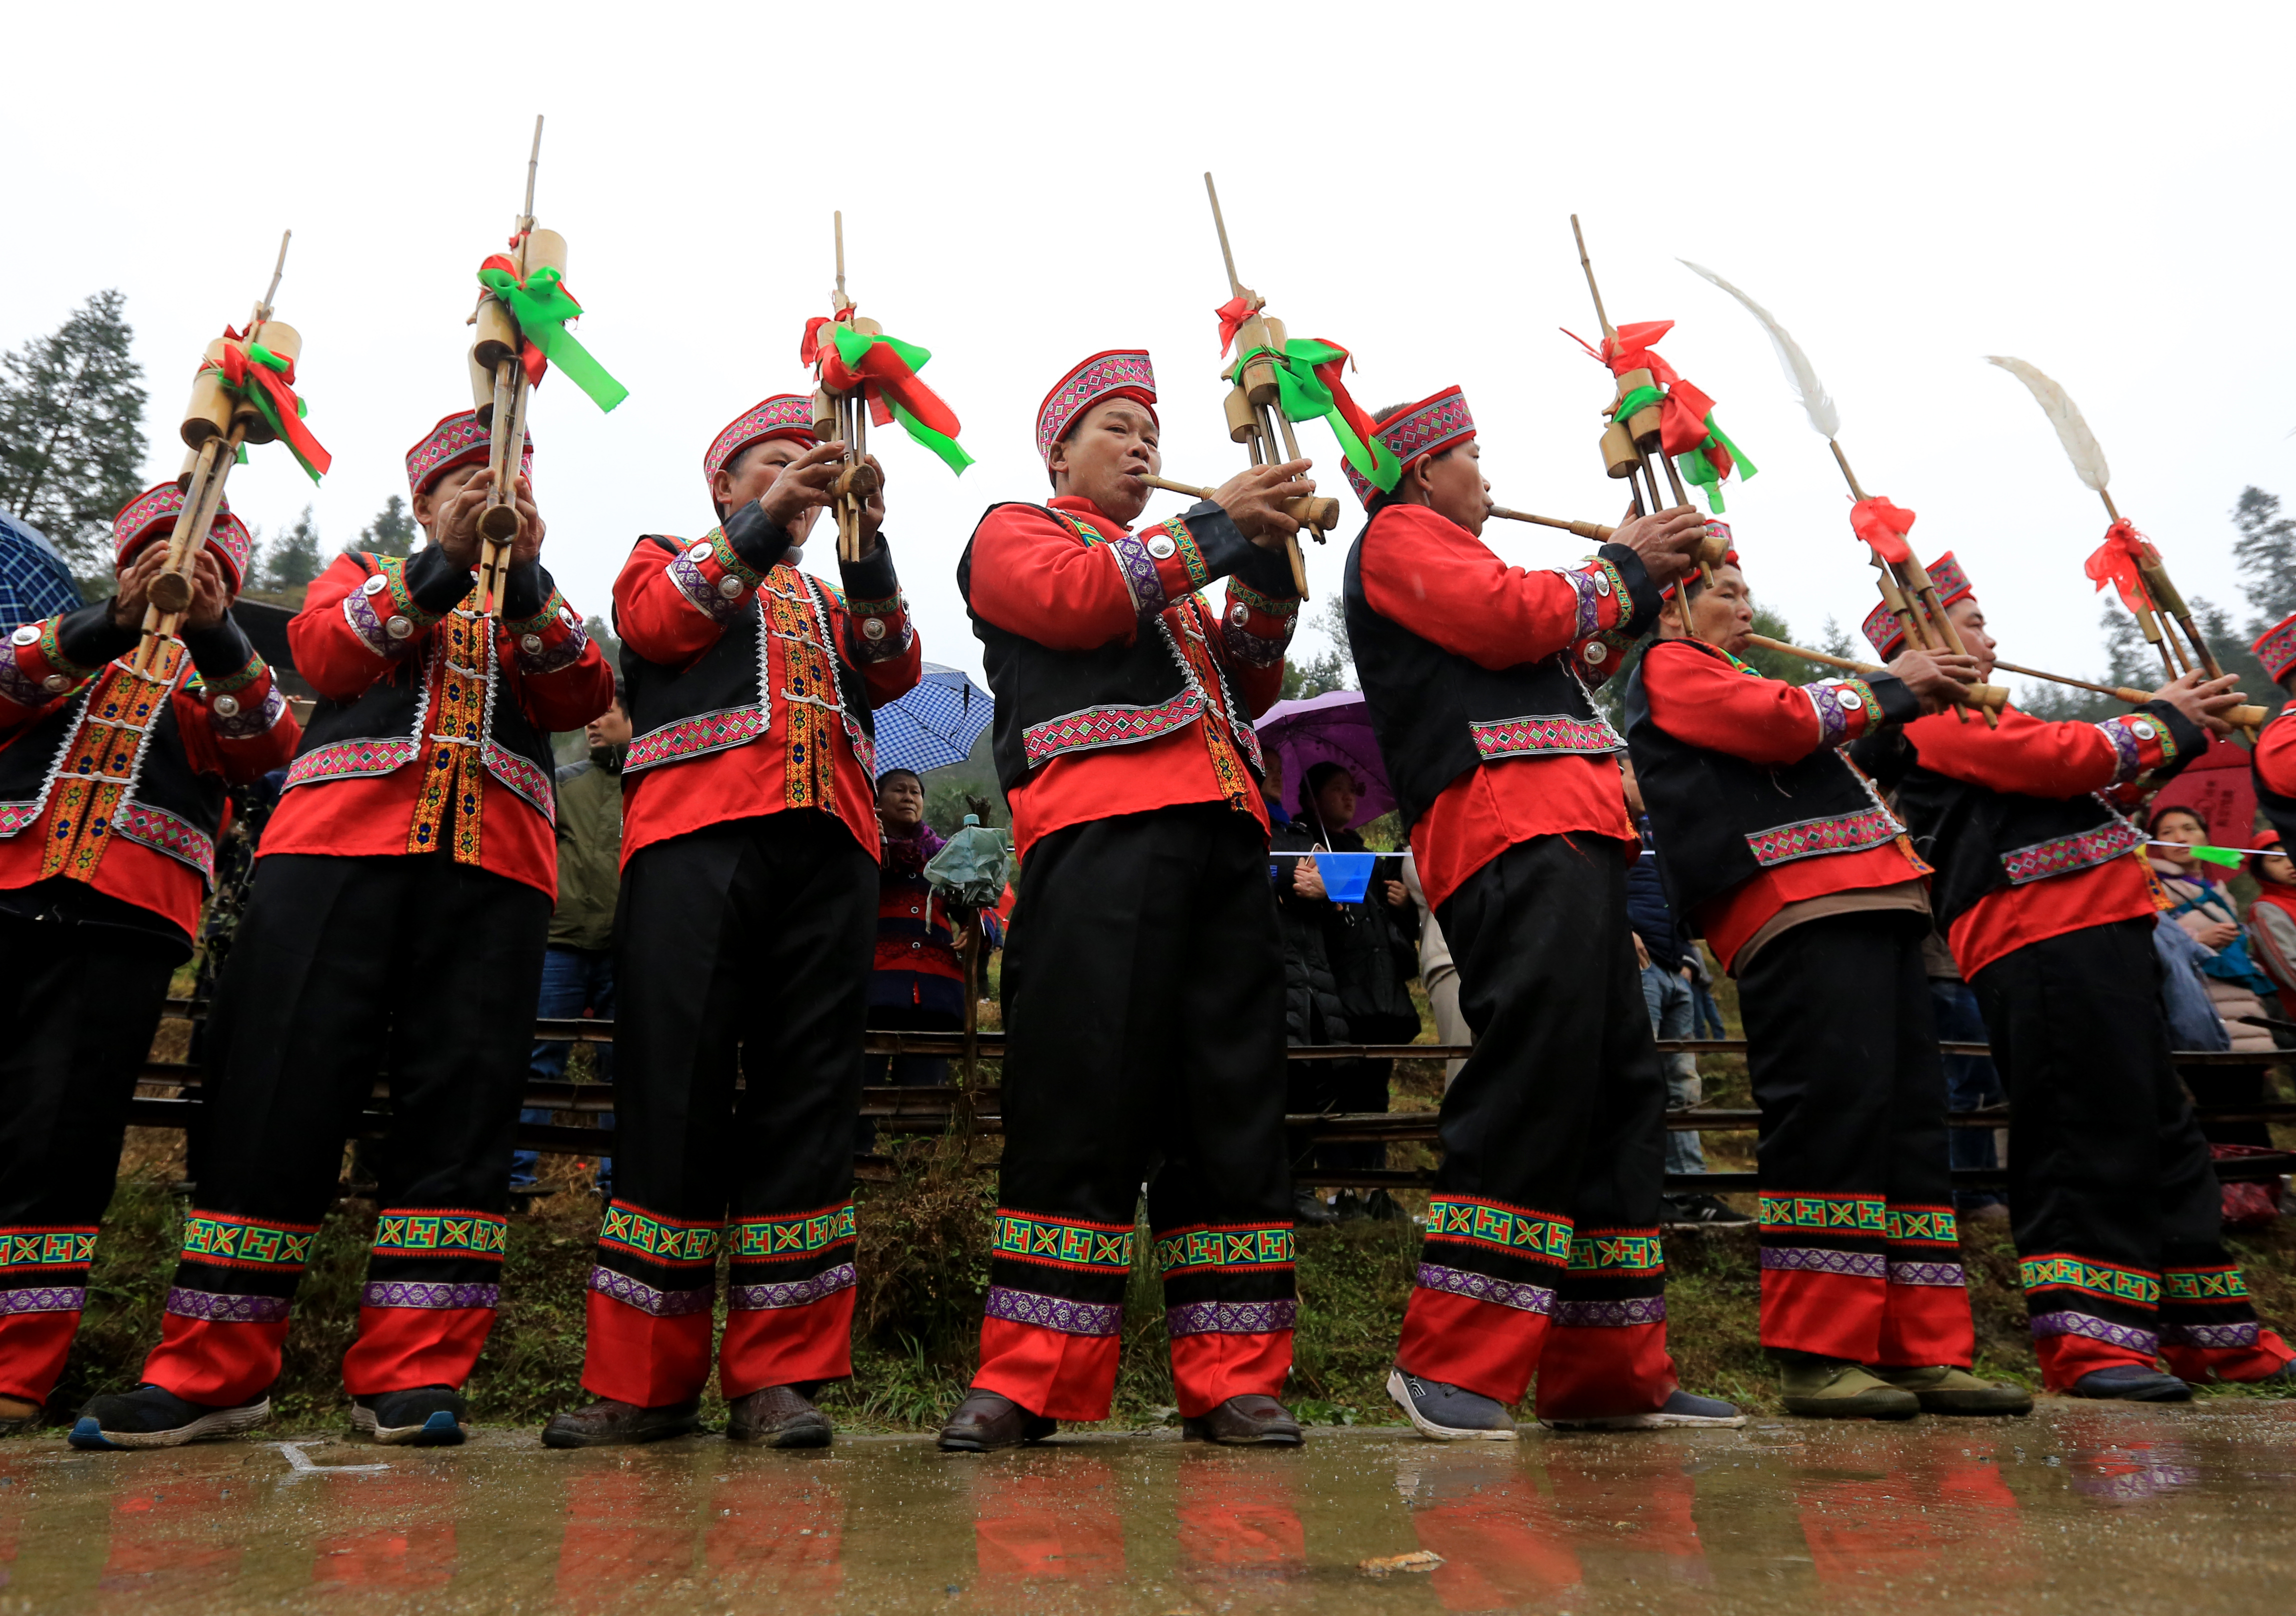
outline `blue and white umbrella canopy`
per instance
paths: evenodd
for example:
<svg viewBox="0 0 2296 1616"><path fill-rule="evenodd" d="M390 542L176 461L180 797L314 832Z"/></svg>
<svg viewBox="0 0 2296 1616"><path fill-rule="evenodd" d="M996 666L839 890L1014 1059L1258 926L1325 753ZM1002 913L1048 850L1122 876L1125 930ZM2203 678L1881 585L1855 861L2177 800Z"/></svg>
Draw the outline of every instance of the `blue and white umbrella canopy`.
<svg viewBox="0 0 2296 1616"><path fill-rule="evenodd" d="M961 670L926 662L916 687L875 712L875 745L878 773L898 767L922 772L965 761L980 734L993 721L995 701Z"/></svg>
<svg viewBox="0 0 2296 1616"><path fill-rule="evenodd" d="M5 511L0 509L0 630L76 609L83 603L79 589L68 566L43 533Z"/></svg>

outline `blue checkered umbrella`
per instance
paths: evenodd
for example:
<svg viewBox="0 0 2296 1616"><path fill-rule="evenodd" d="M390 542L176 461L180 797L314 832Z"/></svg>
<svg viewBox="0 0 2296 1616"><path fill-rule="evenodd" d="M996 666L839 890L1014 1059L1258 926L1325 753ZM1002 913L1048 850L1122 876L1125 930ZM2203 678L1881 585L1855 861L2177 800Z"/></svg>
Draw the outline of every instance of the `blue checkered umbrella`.
<svg viewBox="0 0 2296 1616"><path fill-rule="evenodd" d="M920 682L914 689L875 712L875 745L879 772L898 767L922 772L964 761L994 716L994 700L960 670L927 662L923 667Z"/></svg>
<svg viewBox="0 0 2296 1616"><path fill-rule="evenodd" d="M42 532L0 509L0 629L37 620L79 607L84 602L70 569Z"/></svg>

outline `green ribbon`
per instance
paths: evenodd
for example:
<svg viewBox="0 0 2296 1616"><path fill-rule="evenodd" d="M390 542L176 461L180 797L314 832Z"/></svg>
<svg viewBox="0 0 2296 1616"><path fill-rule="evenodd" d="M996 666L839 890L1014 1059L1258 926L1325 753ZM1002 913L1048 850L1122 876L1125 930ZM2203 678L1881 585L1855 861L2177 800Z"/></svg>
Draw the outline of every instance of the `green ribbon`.
<svg viewBox="0 0 2296 1616"><path fill-rule="evenodd" d="M530 272L523 286L505 269L481 267L477 274L482 284L509 308L523 339L534 347L603 411L611 411L627 397L627 390L610 374L565 327L565 322L580 315L581 308L561 285L561 273L545 265Z"/></svg>
<svg viewBox="0 0 2296 1616"><path fill-rule="evenodd" d="M1721 489L1721 473L1702 451L1717 444L1729 455L1742 480L1757 473L1758 468L1720 429L1711 411L1703 419L1710 436L1698 449L1677 457L1677 463L1685 481L1705 490L1712 514L1724 514L1726 508Z"/></svg>
<svg viewBox="0 0 2296 1616"><path fill-rule="evenodd" d="M910 388L915 389L914 401L941 414L954 425L955 417L915 374L932 357L930 350L890 335L860 333L841 322L825 327L845 367L875 384L879 398L913 440L936 455L956 475L976 463L951 435L925 423L910 407ZM880 345L896 359L906 374L892 373L889 367L871 364L870 352Z"/></svg>
<svg viewBox="0 0 2296 1616"><path fill-rule="evenodd" d="M1664 395L1659 389L1652 386L1643 386L1633 390L1620 400L1613 413L1613 419L1622 422L1643 409L1657 406L1662 403Z"/></svg>
<svg viewBox="0 0 2296 1616"><path fill-rule="evenodd" d="M1235 373L1240 379L1246 365L1258 357L1267 357L1275 370L1279 386L1278 406L1286 418L1298 425L1320 417L1329 423L1349 463L1369 482L1382 492L1391 492L1401 480L1401 461L1374 435L1358 434L1332 390L1316 373L1316 367L1345 359L1346 350L1310 339L1287 339L1283 353L1265 345L1241 356Z"/></svg>

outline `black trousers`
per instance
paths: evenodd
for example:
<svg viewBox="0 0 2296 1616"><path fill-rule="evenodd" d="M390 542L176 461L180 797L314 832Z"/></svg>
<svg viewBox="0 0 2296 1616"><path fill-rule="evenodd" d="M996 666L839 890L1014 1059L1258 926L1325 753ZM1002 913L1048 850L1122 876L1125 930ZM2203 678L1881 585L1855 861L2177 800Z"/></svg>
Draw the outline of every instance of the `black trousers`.
<svg viewBox="0 0 2296 1616"><path fill-rule="evenodd" d="M1738 973L1752 1089L1761 1112L1758 1156L1762 1189L1762 1342L1862 1363L1912 1366L1970 1363L1973 1341L1951 1189L1945 1079L1921 945L1929 923L1923 914L1884 910L1846 913L1808 921L1768 940Z"/></svg>
<svg viewBox="0 0 2296 1616"><path fill-rule="evenodd" d="M2011 1101L2010 1206L2038 1346L2053 1386L2103 1362L2152 1359L2155 1347L2247 1348L2258 1339L2255 1314L2221 1242L2221 1191L2202 1133L2175 1068L2158 998L2159 968L2149 917L2085 928L2021 947L1982 969L1972 980Z"/></svg>
<svg viewBox="0 0 2296 1616"><path fill-rule="evenodd" d="M389 1084L390 1120L375 1161L381 1215L368 1271L360 1340L345 1361L346 1385L356 1394L462 1381L482 1343L498 1296L511 1153L527 1068L552 899L546 892L439 853L402 856L275 855L260 858L209 1021L208 1095L193 1145L196 1197L161 1346L146 1366L146 1377L197 1403L243 1402L275 1379L288 1309L318 1226L336 1195L344 1146L380 1078Z"/></svg>
<svg viewBox="0 0 2296 1616"><path fill-rule="evenodd" d="M20 912L0 917L0 947L14 964L0 986L0 1395L45 1402L62 1370L81 1309L99 1224L112 1193L135 1085L160 1020L172 972L190 953L187 940L127 922L123 905L80 883L57 879L9 895Z"/></svg>

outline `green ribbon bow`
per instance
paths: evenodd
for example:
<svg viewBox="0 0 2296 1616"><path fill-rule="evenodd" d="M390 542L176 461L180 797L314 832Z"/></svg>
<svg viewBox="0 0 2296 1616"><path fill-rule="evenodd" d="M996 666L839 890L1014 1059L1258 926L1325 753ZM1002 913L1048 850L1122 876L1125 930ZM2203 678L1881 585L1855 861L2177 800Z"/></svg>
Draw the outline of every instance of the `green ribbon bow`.
<svg viewBox="0 0 2296 1616"><path fill-rule="evenodd" d="M1710 436L1698 448L1677 457L1677 463L1685 481L1704 489L1713 515L1724 514L1726 508L1721 488L1723 472L1704 451L1718 445L1726 454L1742 480L1757 473L1758 468L1719 427L1711 411L1703 419Z"/></svg>
<svg viewBox="0 0 2296 1616"><path fill-rule="evenodd" d="M477 275L482 284L508 308L524 340L538 350L548 363L554 365L603 411L611 411L627 397L627 390L604 369L565 327L565 322L581 314L580 305L561 286L561 273L545 265L532 270L522 285L507 269L481 267Z"/></svg>
<svg viewBox="0 0 2296 1616"><path fill-rule="evenodd" d="M1329 423L1349 463L1369 482L1382 492L1391 492L1400 480L1402 465L1396 455L1370 431L1370 421L1336 381L1339 365L1348 357L1346 350L1315 339L1287 339L1282 352L1265 346L1248 351L1238 359L1237 375L1256 358L1266 356L1275 370L1279 389L1279 407L1289 421L1301 424L1319 417ZM1327 366L1330 376L1319 373Z"/></svg>
<svg viewBox="0 0 2296 1616"><path fill-rule="evenodd" d="M947 406L915 374L931 357L930 350L889 335L856 332L849 324L835 323L826 327L841 362L849 370L876 383L879 399L914 441L933 453L956 475L975 463L956 441L953 432L940 431L921 420L909 406L914 402L954 427L956 421ZM871 350L882 346L898 365L871 360Z"/></svg>

